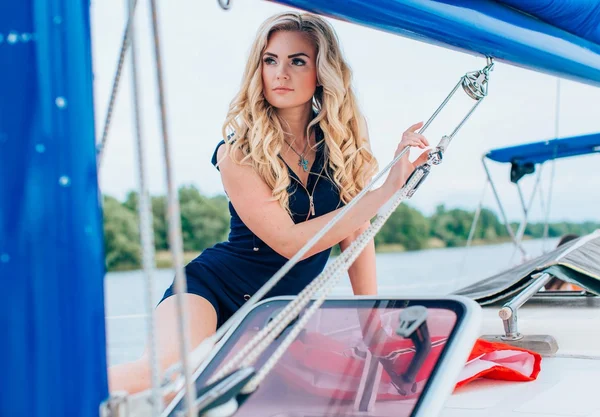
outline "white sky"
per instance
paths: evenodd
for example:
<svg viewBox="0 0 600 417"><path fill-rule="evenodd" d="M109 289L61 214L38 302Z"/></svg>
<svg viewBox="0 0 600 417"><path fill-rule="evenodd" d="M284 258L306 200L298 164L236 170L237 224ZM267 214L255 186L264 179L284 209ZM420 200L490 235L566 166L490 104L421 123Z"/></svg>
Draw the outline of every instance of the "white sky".
<svg viewBox="0 0 600 417"><path fill-rule="evenodd" d="M288 8L258 0L234 0L231 11L223 12L214 0L179 0L159 3L168 121L175 179L178 185L193 184L208 195L223 193L220 177L209 161L215 146L221 138L221 127L230 101L238 89L247 54L257 28L265 18ZM347 60L354 72L354 88L368 122L373 150L382 168L390 161L402 132L411 124L428 118L465 72L483 68L485 59L332 20ZM429 215L438 204L475 210L485 181L480 155L493 148L553 138L555 129L556 78L503 64L498 62L490 80L489 95L455 138L442 165L434 169L427 182L412 199L411 204ZM564 159L557 162L551 220L600 220L600 155ZM138 185L131 103L130 66L124 72L100 177L102 191L121 199ZM137 38L138 63L150 189L153 194L165 194L165 176L163 165L148 8L145 1L139 1ZM101 134L125 21L125 1L105 0L92 3L92 24L97 132ZM561 80L559 137L600 131L598 116L599 88ZM435 144L443 134L450 134L470 104L463 94L424 134ZM509 181L509 166L490 163L510 219L520 218L520 207L515 188ZM532 212L533 219L543 219L540 203L535 203ZM532 176L521 181L526 192L531 189L534 180ZM497 209L489 190L485 202L486 206ZM549 165L544 168L546 191L551 170Z"/></svg>

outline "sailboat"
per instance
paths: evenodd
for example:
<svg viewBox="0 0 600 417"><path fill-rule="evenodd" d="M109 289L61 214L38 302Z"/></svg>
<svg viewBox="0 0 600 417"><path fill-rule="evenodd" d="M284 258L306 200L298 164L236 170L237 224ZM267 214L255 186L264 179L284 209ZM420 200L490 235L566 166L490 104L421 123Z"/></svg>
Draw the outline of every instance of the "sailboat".
<svg viewBox="0 0 600 417"><path fill-rule="evenodd" d="M402 409L406 416L452 416L599 415L594 384L600 372L600 341L593 330L600 321L598 294L599 237L596 232L548 254L550 261L534 260L517 273L507 270L508 279L482 281L487 285L462 289L458 295L438 298L321 300L322 308L314 310L313 320L324 320L338 307L378 309L381 326L393 329L395 347L389 352L383 342L361 349L346 336L358 337L366 330L360 320L354 320L339 339L331 328L297 326L317 300L310 297L273 338L281 340L270 348L286 347L280 359L324 334L352 348L345 355L361 365L356 389L312 393L324 400L305 405L314 407L273 411L256 400L248 386L261 370L238 369L234 379L212 379L235 343L246 343L243 326L262 320L258 330L279 323L277 316L297 299L252 301L207 352L195 350L186 360L203 364L193 371L183 362L182 383L173 401L157 412L167 415L243 415L251 404L251 415L398 415L399 408L386 409L392 400L411 406ZM129 400L114 402L107 391L103 283L102 219L97 177L97 152L94 128L89 3L60 0L29 0L15 4L0 15L0 55L2 59L0 110L0 278L11 291L0 306L0 322L7 335L0 351L4 366L0 387L0 415L15 416L129 415ZM555 4L552 0L526 3L516 1L332 0L282 0L277 3L487 58L485 68L461 78L462 89L478 101L486 95L484 84L494 62L504 62L595 86L600 85L600 2ZM525 386L495 381L464 387L447 399L477 334L517 345L525 340L527 349L547 355L537 380ZM537 292L552 275L560 273L587 289L586 294L572 297L536 297ZM399 198L398 203L416 189L428 172L421 172ZM455 314L450 328L439 325L449 310ZM378 389L388 390L404 398L380 398ZM477 331L481 312L473 299L483 304L483 331ZM405 358L405 368L393 368L395 358ZM170 199L175 209L171 226L177 228L176 198ZM427 359L437 351L440 359L427 367ZM445 152L450 140L441 140L439 158ZM159 402L154 399L148 412L156 414ZM296 380L298 387L307 390L315 387ZM300 377L281 374L279 382ZM343 402L343 409L329 407L338 400ZM236 7L227 0L218 1L224 7ZM175 253L178 275L183 268ZM178 250L176 235L170 247ZM123 40L127 45L129 24ZM459 332L462 338L449 342ZM434 349L441 345L447 353Z"/></svg>

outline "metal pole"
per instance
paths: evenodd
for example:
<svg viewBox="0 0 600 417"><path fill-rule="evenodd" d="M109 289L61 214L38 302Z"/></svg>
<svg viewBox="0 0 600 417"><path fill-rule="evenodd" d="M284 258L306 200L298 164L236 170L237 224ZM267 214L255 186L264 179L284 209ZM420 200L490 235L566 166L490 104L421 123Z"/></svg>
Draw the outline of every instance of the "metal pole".
<svg viewBox="0 0 600 417"><path fill-rule="evenodd" d="M516 184L521 203L523 214L523 219L521 222L517 231L516 238L519 245L522 245L522 242L525 230L528 223L528 217L540 182L542 171L543 165L541 165L538 171L538 173L534 187L527 205L525 205L525 201L519 181ZM516 249L511 256L511 262L514 257Z"/></svg>
<svg viewBox="0 0 600 417"><path fill-rule="evenodd" d="M499 312L499 316L503 321L506 335L501 337L504 340L520 340L523 336L518 332L517 321L517 312L520 307L543 287L553 276L547 273L533 275L532 278L536 279L533 283L511 300L504 305Z"/></svg>
<svg viewBox="0 0 600 417"><path fill-rule="evenodd" d="M509 223L502 204L500 200L499 195L491 177L490 173L485 160L485 154L482 157L482 163L493 192L501 214L502 218L503 218L505 227L511 238L513 242L521 252L523 256L527 255L526 251L522 247L517 241L514 232L511 227Z"/></svg>

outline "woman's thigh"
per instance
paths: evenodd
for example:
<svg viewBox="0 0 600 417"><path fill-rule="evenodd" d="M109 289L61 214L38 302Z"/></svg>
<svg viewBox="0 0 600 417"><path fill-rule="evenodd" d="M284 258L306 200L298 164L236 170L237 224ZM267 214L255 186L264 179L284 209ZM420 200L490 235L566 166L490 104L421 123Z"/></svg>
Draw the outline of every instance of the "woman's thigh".
<svg viewBox="0 0 600 417"><path fill-rule="evenodd" d="M175 296L171 296L161 302L155 312L155 327L160 367L163 371L180 360L180 340L177 321L178 311ZM146 350L140 359L133 362L112 366L108 371L110 391L126 391L132 394L151 388L151 371L148 345ZM188 313L188 326L190 338L190 344L192 349L199 344L202 340L216 332L217 315L214 307L206 298L193 294L184 294L184 303Z"/></svg>
<svg viewBox="0 0 600 417"><path fill-rule="evenodd" d="M163 370L180 360L180 339L178 317L177 296L171 296L161 302L158 306L155 313L155 325L158 351ZM205 298L195 294L188 294L183 294L183 301L188 313L188 332L190 344L190 348L193 349L200 344L203 340L211 335L216 331L217 325L217 314L215 309L211 303ZM147 356L149 352L147 347L144 356Z"/></svg>

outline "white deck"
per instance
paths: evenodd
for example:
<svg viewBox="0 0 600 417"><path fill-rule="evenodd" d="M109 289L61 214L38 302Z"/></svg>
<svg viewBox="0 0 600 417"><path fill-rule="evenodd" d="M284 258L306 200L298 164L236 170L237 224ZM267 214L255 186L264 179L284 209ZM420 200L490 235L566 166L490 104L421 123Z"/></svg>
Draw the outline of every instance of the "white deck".
<svg viewBox="0 0 600 417"><path fill-rule="evenodd" d="M549 334L557 339L559 350L556 357L543 357L540 373L537 380L532 382L509 382L482 380L476 381L456 391L447 402L441 417L469 417L474 416L497 417L520 417L531 416L542 417L571 416L600 417L600 300L596 298L586 298L577 300L547 300L531 301L519 310L519 331L524 334ZM499 307L485 307L482 334L502 334L503 330L502 323L497 314Z"/></svg>

